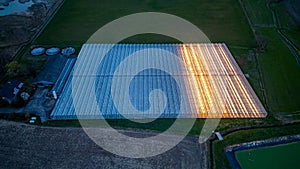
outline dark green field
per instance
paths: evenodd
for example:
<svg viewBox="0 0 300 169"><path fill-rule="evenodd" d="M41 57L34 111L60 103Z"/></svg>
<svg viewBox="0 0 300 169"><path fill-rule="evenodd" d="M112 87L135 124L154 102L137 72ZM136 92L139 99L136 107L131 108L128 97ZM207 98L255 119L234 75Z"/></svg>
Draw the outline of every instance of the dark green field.
<svg viewBox="0 0 300 169"><path fill-rule="evenodd" d="M242 168L243 169L280 169L284 168L295 169L299 169L300 167L299 159L300 147L300 142L296 142L298 143L291 143L287 144L268 147L266 147L255 149L245 150L236 152L236 157Z"/></svg>
<svg viewBox="0 0 300 169"><path fill-rule="evenodd" d="M259 35L261 37L266 40L267 45L265 50L258 55L258 59L261 66L265 88L266 98L270 113L277 113L281 112L286 114L298 111L300 110L300 67L295 58L299 57L299 52L298 55L290 50L287 44L277 31L277 29L282 31L285 35L299 47L300 29L296 24L288 12L284 2L276 3L271 3L269 9L267 5L268 0L243 0L248 15L254 28ZM273 14L271 8L274 10ZM275 20L273 21L273 15Z"/></svg>
<svg viewBox="0 0 300 169"><path fill-rule="evenodd" d="M164 1L154 0L133 0L124 2L113 0L98 1L90 0L66 0L61 8L35 43L39 45L79 45L85 43L88 38L97 30L106 24L120 17L131 14L141 12L162 12L176 15L189 21L197 26L214 42L225 42L231 45L237 45L249 47L255 47L255 40L248 23L238 2L238 0L225 0L221 1L201 0L192 0L188 1L180 0L168 0ZM151 36L145 37L141 36L137 38L130 39L126 42L133 43L145 43L149 42L154 43L160 43L169 42L169 39L157 38Z"/></svg>
<svg viewBox="0 0 300 169"><path fill-rule="evenodd" d="M261 63L263 72L264 80L266 87L267 97L269 106L272 112L292 112L300 109L300 67L297 63L294 57L289 50L281 40L279 36L276 31L269 29L263 28L259 30L270 39L269 44L267 48L267 52L262 54L259 59Z"/></svg>
<svg viewBox="0 0 300 169"><path fill-rule="evenodd" d="M246 7L247 12L251 21L254 25L261 26L272 26L274 25L272 15L269 11L267 7L267 2L269 1L263 0L243 0L243 2Z"/></svg>

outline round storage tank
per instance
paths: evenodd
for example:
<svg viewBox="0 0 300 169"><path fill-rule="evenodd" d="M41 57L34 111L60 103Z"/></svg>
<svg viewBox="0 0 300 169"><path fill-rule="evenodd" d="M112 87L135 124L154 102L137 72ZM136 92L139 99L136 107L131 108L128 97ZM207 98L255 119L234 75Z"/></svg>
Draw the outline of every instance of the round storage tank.
<svg viewBox="0 0 300 169"><path fill-rule="evenodd" d="M67 47L67 48L62 49L62 54L66 56L69 56L75 53L75 48L71 47Z"/></svg>
<svg viewBox="0 0 300 169"><path fill-rule="evenodd" d="M55 47L51 47L53 48L50 48L46 50L46 54L50 56L59 54L60 50L60 48Z"/></svg>
<svg viewBox="0 0 300 169"><path fill-rule="evenodd" d="M38 56L44 54L45 50L45 48L41 47L36 47L38 48L33 48L31 51L31 55L36 56Z"/></svg>

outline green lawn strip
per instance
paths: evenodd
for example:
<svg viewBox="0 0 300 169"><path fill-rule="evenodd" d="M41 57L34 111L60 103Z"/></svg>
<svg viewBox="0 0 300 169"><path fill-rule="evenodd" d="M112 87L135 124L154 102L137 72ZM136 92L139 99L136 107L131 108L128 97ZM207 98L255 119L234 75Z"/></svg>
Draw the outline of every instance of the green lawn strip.
<svg viewBox="0 0 300 169"><path fill-rule="evenodd" d="M240 119L227 118L221 119L221 120L216 130L219 131L224 131L229 130L234 128L245 127L266 126L264 125L273 125L278 124L276 125L282 124L272 116L270 115L269 115L265 118L248 118Z"/></svg>
<svg viewBox="0 0 300 169"><path fill-rule="evenodd" d="M245 6L249 17L253 25L265 25L269 26L273 25L273 21L272 14L269 10L266 5L268 0L242 0L242 1Z"/></svg>
<svg viewBox="0 0 300 169"><path fill-rule="evenodd" d="M127 129L150 130L155 131L162 132L169 128L173 123L175 119L157 119L151 123L136 123L126 119L120 119L116 120L106 120L110 126L115 127L113 128ZM259 119L221 119L217 131L222 131L227 130L231 128L243 126L251 126L275 124L278 122L271 118L263 119L257 118ZM80 121L76 120L51 120L41 124L44 126L67 127L81 127ZM205 122L205 119L196 119L192 128L188 134L191 135L198 136L200 133ZM105 128L104 120L85 120L84 122L85 126L98 127ZM191 119L179 119L182 126L183 127L188 124L192 123L195 120ZM180 129L173 133L183 133ZM144 120L139 120L142 121Z"/></svg>
<svg viewBox="0 0 300 169"><path fill-rule="evenodd" d="M299 169L300 167L299 158L298 154L300 151L300 142L295 142L297 143L292 143L281 145L260 148L240 151L236 152L236 157L240 164L242 168L243 169L253 169L251 168L260 169L264 169L269 168L276 169L285 168L288 166L289 169Z"/></svg>
<svg viewBox="0 0 300 169"><path fill-rule="evenodd" d="M251 47L255 46L255 40L248 23L240 6L237 0L225 0L220 2L216 2L208 0L196 0L186 1L182 0L168 1L159 1L155 0L147 1L146 0L142 1L134 0L123 3L115 0L105 1L82 0L80 1L66 0L62 7L56 14L44 31L35 42L35 44L42 45L56 45L60 44L69 45L78 45L82 44L97 30L106 24L122 16L139 12L162 12L176 15L189 21L197 26L214 42L223 42L234 45L241 45ZM166 43L166 40L155 39L155 43ZM135 42L144 41L137 38Z"/></svg>
<svg viewBox="0 0 300 169"><path fill-rule="evenodd" d="M299 79L300 72L300 68L296 61L294 57L289 50L282 41L280 37L276 31L272 29L266 29L262 28L258 31L268 38L268 45L266 51L259 56L259 60L261 64L264 80L265 85L267 93L267 101L270 108L272 112L292 112L300 109L300 77Z"/></svg>
<svg viewBox="0 0 300 169"><path fill-rule="evenodd" d="M173 124L176 119L157 119L152 122L148 123L138 123L131 121L127 119L120 119L116 120L106 120L107 123L114 128L124 129L128 129L145 130L149 130L161 132L166 130ZM77 120L51 120L42 124L43 126L64 127L82 127L81 123ZM189 135L199 135L200 132L204 123L205 119L196 119L194 125L191 130L190 129ZM84 120L83 122L84 126L104 128L108 126L104 125L104 120ZM178 119L182 128L191 123L195 119ZM174 134L179 134L184 132L179 129L177 131L173 131Z"/></svg>
<svg viewBox="0 0 300 169"><path fill-rule="evenodd" d="M286 126L271 128L254 129L235 132L226 136L225 136L223 141L213 141L213 146L214 168L219 169L228 169L231 167L230 166L225 154L225 147L229 146L230 145L259 140L269 139L270 138L283 136L290 135L299 134L300 132L300 124L295 124L297 125Z"/></svg>

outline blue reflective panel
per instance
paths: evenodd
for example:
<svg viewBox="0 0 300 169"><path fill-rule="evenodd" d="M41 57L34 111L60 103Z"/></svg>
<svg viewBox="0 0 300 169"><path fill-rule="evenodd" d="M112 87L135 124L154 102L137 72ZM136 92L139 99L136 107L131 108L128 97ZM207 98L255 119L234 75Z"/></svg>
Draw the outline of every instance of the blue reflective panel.
<svg viewBox="0 0 300 169"><path fill-rule="evenodd" d="M167 103L166 108L164 111L165 114L177 113L179 111L179 107L173 105L180 105L180 101L173 98L176 97L180 98L179 92L179 88L176 82L173 78L172 76L161 70L153 69L147 69L143 71L142 71L134 77L130 84L129 93L131 102L135 108L141 111L145 111L149 109L150 107L149 96L151 91L155 89L158 89L162 91L165 95L167 99ZM155 72L160 75L148 75L152 73Z"/></svg>

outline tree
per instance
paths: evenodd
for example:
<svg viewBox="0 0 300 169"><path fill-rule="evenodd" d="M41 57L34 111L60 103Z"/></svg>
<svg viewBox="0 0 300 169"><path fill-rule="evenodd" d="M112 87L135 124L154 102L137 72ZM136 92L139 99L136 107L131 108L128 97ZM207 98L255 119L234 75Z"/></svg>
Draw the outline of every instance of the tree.
<svg viewBox="0 0 300 169"><path fill-rule="evenodd" d="M6 65L7 71L7 75L11 78L18 76L22 70L21 70L23 66L16 61L14 61L10 62L10 63Z"/></svg>

